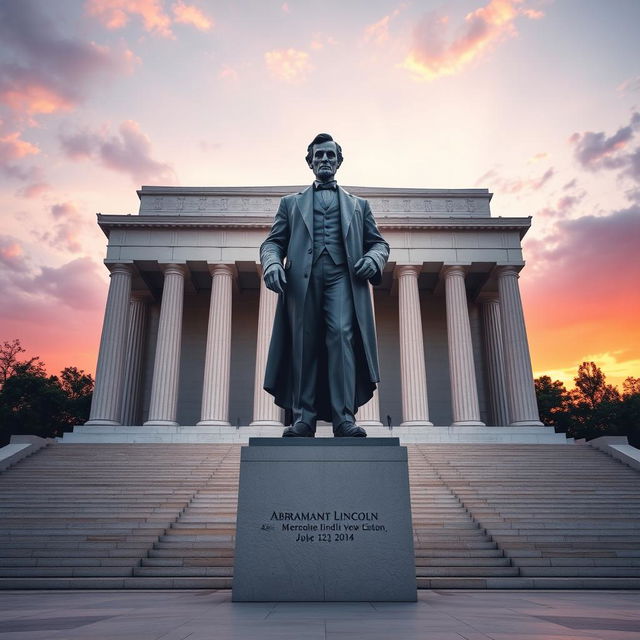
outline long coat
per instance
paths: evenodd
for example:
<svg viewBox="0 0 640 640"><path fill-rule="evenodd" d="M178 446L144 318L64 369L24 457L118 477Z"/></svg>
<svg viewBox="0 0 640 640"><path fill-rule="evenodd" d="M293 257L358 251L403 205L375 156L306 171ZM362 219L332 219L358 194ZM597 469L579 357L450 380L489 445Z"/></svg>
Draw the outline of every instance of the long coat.
<svg viewBox="0 0 640 640"><path fill-rule="evenodd" d="M291 409L293 379L291 351L302 349L304 303L313 259L313 187L309 187L300 193L288 195L282 198L270 232L260 248L260 259L264 271L274 263L284 264L287 281L285 292L278 300L265 374L264 389L274 396L276 404L286 409ZM371 398L379 378L375 324L368 283L354 276L354 266L362 256L371 256L378 270L371 280L372 284L379 284L389 253L389 246L379 233L367 200L352 195L338 187L342 234L353 296L355 321L354 351L356 366L355 407L360 407ZM331 421L325 349L319 355L318 384L316 392L316 407L319 419ZM299 370L297 378L305 373Z"/></svg>

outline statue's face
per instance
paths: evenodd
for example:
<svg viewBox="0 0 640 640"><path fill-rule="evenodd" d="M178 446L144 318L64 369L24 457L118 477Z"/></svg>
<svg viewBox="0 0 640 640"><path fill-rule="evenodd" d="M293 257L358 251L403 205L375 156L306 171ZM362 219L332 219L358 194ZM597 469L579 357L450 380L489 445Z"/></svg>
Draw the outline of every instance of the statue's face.
<svg viewBox="0 0 640 640"><path fill-rule="evenodd" d="M311 162L309 165L316 177L321 182L326 182L332 180L339 166L337 155L337 150L336 143L332 141L314 144Z"/></svg>

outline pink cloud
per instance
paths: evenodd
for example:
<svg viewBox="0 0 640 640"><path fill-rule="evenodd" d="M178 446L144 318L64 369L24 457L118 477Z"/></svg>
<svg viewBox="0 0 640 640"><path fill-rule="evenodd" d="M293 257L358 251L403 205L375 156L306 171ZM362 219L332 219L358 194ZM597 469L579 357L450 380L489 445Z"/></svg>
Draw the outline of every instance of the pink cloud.
<svg viewBox="0 0 640 640"><path fill-rule="evenodd" d="M287 13L287 14L291 12L291 10L287 2L284 2L281 6L281 10L283 13Z"/></svg>
<svg viewBox="0 0 640 640"><path fill-rule="evenodd" d="M230 81L238 81L239 75L236 69L232 67L224 65L218 73L218 77L223 80Z"/></svg>
<svg viewBox="0 0 640 640"><path fill-rule="evenodd" d="M391 15L386 15L378 21L365 27L364 33L366 41L372 42L376 44L383 44L389 40L389 23L392 17Z"/></svg>
<svg viewBox="0 0 640 640"><path fill-rule="evenodd" d="M88 257L81 257L57 267L32 268L24 256L17 263L18 268L0 270L0 300L11 300L10 304L0 305L0 323L4 339L20 338L29 351L40 355L52 373L70 365L78 366L88 371L94 370L108 281L104 268ZM0 262L6 264L3 240L0 236ZM9 238L9 248L15 241ZM10 256L8 260L19 260Z"/></svg>
<svg viewBox="0 0 640 640"><path fill-rule="evenodd" d="M537 239L525 240L525 256L534 268L528 267L522 272L523 299L534 359L534 368L539 371L565 367L567 363L578 363L584 358L586 348L592 353L616 352L620 350L631 350L637 359L640 346L637 328L637 319L640 312L640 263L637 259L637 248L640 237L640 208L636 206L601 217L589 216L560 221L547 236Z"/></svg>
<svg viewBox="0 0 640 640"><path fill-rule="evenodd" d="M34 182L25 186L17 191L17 196L28 199L33 199L41 196L45 193L51 190L51 185L46 182L43 181L39 182Z"/></svg>
<svg viewBox="0 0 640 640"><path fill-rule="evenodd" d="M79 253L83 250L82 233L86 221L80 213L74 203L70 202L63 202L65 203L56 204L51 207L51 213L56 223L43 237L53 247L73 253Z"/></svg>
<svg viewBox="0 0 640 640"><path fill-rule="evenodd" d="M141 18L145 30L169 38L174 37L171 28L171 18L165 11L160 0L88 0L85 6L88 14L96 18L108 29L118 29L127 25L131 16L137 16Z"/></svg>
<svg viewBox="0 0 640 640"><path fill-rule="evenodd" d="M535 177L519 178L508 178L501 176L495 168L490 170L481 176L476 182L476 186L483 186L490 185L490 188L498 192L509 194L514 194L526 191L539 191L555 174L555 169L550 167L540 175Z"/></svg>
<svg viewBox="0 0 640 640"><path fill-rule="evenodd" d="M151 142L148 136L142 132L138 123L129 119L120 124L117 134L113 135L104 130L96 132L85 129L73 134L62 134L60 138L63 149L71 159L94 158L102 165L112 170L128 174L137 183L149 183L172 184L176 181L175 172L170 165L154 160L151 155L152 149Z"/></svg>
<svg viewBox="0 0 640 640"><path fill-rule="evenodd" d="M29 155L38 154L40 150L37 146L25 140L21 139L21 132L16 131L0 137L0 166L22 158Z"/></svg>
<svg viewBox="0 0 640 640"><path fill-rule="evenodd" d="M195 6L186 4L180 0L180 1L173 5L172 9L176 22L190 25L202 31L209 31L214 25L214 21L208 17L199 9Z"/></svg>
<svg viewBox="0 0 640 640"><path fill-rule="evenodd" d="M23 117L52 113L71 109L81 101L89 84L106 74L116 74L130 70L133 55L127 51L116 52L93 43L60 35L54 24L39 5L29 0L0 3L0 36L6 51L5 62L0 65L0 99L6 108Z"/></svg>
<svg viewBox="0 0 640 640"><path fill-rule="evenodd" d="M583 168L594 171L604 168L609 169L619 169L632 162L632 158L623 153L628 147L634 136L635 131L640 127L640 113L634 112L629 124L618 129L615 134L608 137L604 132L593 132L575 133L569 138L569 142L574 146L574 156Z"/></svg>
<svg viewBox="0 0 640 640"><path fill-rule="evenodd" d="M503 40L516 35L515 21L520 15L533 20L542 17L540 12L520 7L524 0L491 0L488 4L469 13L453 38L447 38L449 17L432 12L425 15L415 27L413 45L402 66L414 74L417 79L429 81L443 76L454 75L476 60Z"/></svg>
<svg viewBox="0 0 640 640"><path fill-rule="evenodd" d="M0 263L7 269L14 271L23 271L27 269L27 266L25 261L23 248L20 242L15 237L4 235L0 235Z"/></svg>
<svg viewBox="0 0 640 640"><path fill-rule="evenodd" d="M312 68L308 53L290 48L288 49L274 50L266 52L264 56L266 66L269 72L275 77L286 82L294 82L303 81Z"/></svg>

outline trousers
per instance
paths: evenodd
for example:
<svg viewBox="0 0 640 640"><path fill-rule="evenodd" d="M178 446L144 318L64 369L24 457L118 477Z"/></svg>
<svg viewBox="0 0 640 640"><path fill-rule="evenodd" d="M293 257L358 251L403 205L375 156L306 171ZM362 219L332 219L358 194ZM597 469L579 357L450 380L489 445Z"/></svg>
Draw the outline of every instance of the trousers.
<svg viewBox="0 0 640 640"><path fill-rule="evenodd" d="M311 269L303 313L304 322L302 353L293 353L293 358L302 360L294 363L293 397L292 410L293 423L303 422L315 430L317 418L315 406L318 375L318 362L322 355L326 356L332 420L334 429L344 422L354 422L355 406L355 385L356 371L354 351L354 305L347 263L336 265L328 253L324 250Z"/></svg>

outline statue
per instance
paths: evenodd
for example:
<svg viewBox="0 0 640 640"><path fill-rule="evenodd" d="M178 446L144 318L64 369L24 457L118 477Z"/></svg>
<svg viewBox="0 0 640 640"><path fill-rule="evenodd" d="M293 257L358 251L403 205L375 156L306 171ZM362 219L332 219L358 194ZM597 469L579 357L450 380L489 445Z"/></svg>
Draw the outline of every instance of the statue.
<svg viewBox="0 0 640 640"><path fill-rule="evenodd" d="M283 196L270 232L259 249L265 286L279 294L265 375L264 389L274 396L276 404L292 412L292 425L284 430L283 437L314 437L317 419L331 421L335 437L366 437L366 431L355 424L356 410L371 398L379 378L374 318L368 282L379 285L390 248L379 233L367 201L350 194L336 184L335 175L343 160L342 149L329 134L317 134L308 147L306 161L316 178L313 184L302 192Z"/></svg>

